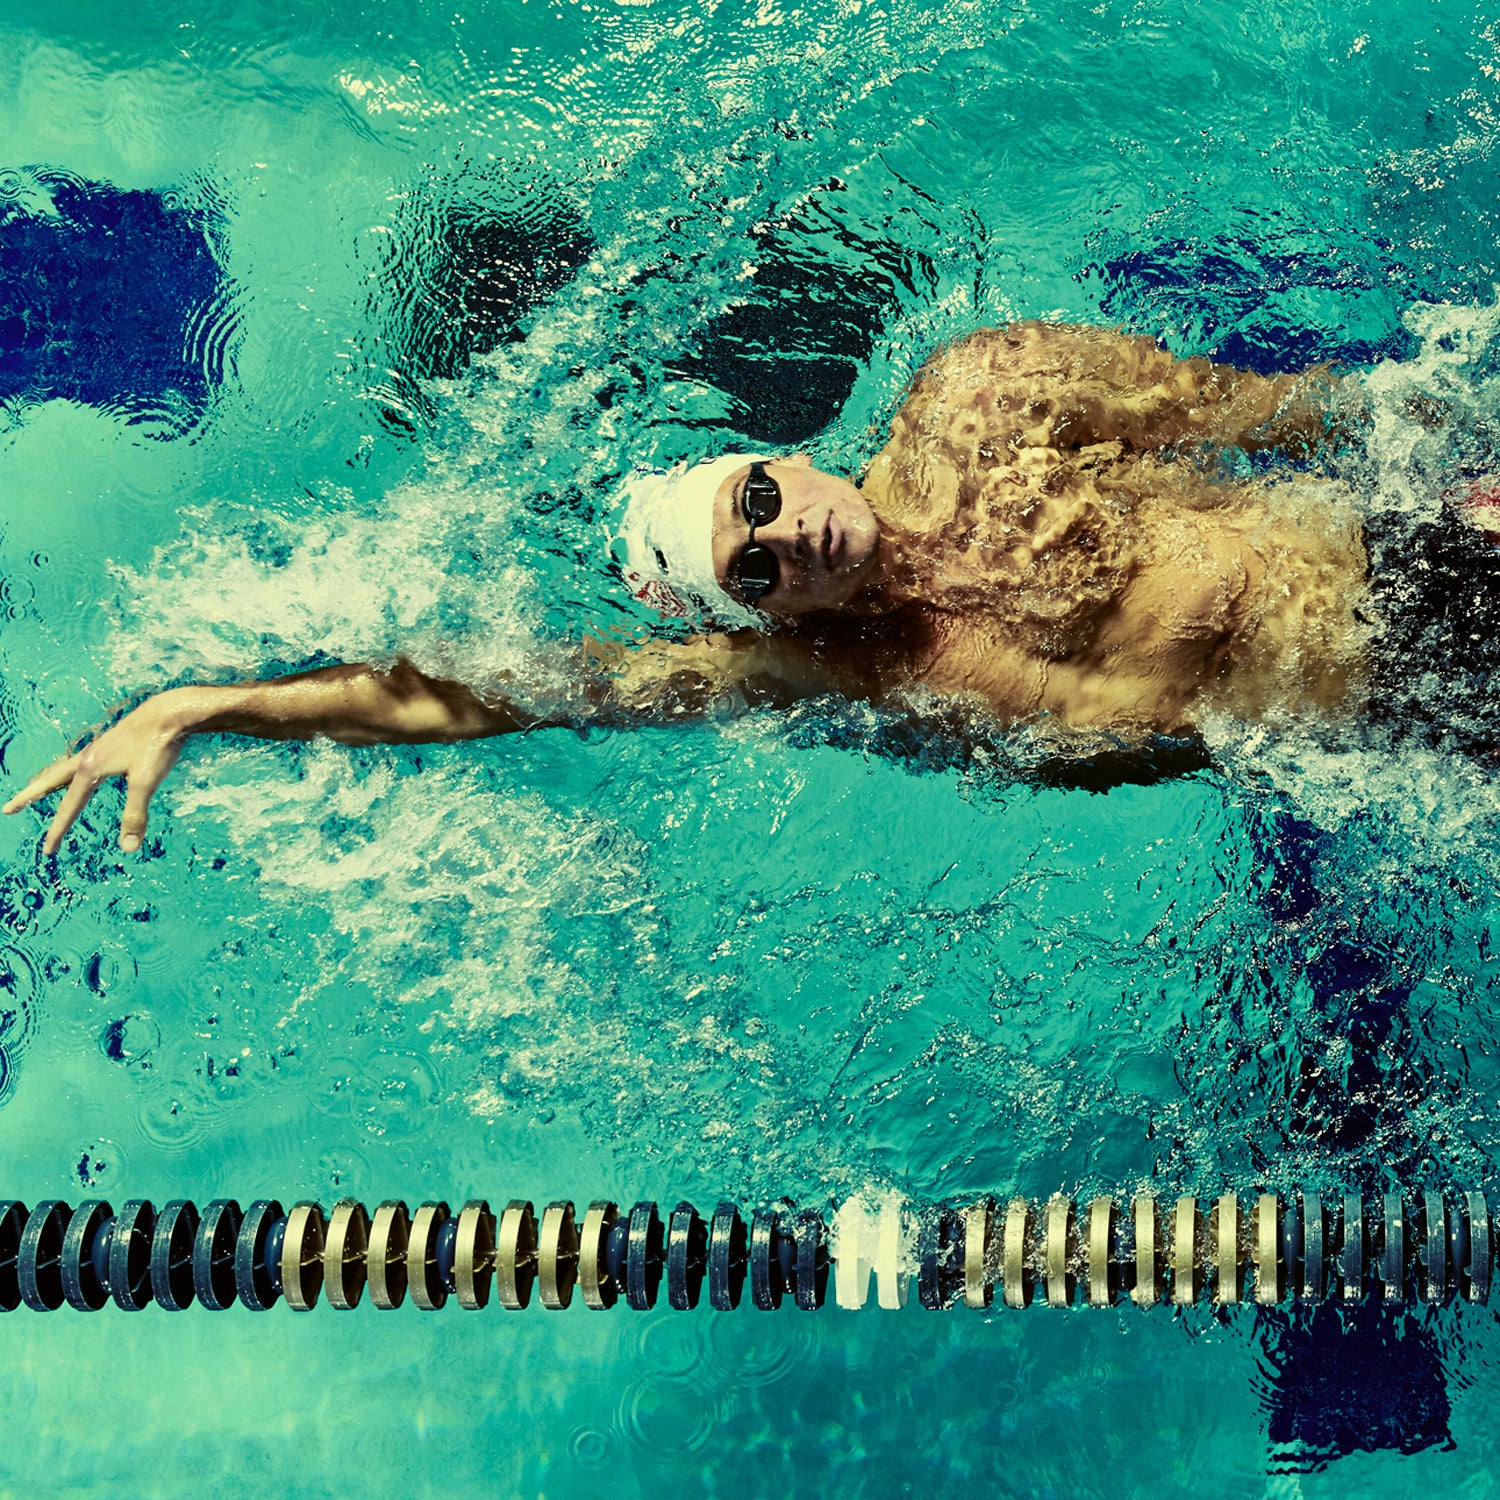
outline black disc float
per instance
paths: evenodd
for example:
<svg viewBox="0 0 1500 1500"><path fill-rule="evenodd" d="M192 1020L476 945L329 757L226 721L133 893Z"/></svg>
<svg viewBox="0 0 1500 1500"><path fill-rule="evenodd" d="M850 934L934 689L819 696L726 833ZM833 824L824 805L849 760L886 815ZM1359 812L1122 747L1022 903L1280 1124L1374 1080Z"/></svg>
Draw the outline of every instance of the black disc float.
<svg viewBox="0 0 1500 1500"><path fill-rule="evenodd" d="M680 1202L673 1211L668 1222L666 1253L666 1272L669 1306L675 1311L686 1311L697 1307L707 1267L707 1227L690 1203Z"/></svg>
<svg viewBox="0 0 1500 1500"><path fill-rule="evenodd" d="M69 1305L80 1311L98 1311L108 1301L107 1258L103 1276L95 1258L96 1241L106 1248L113 1226L113 1211L109 1202L87 1201L78 1206L70 1217L63 1245L61 1267L64 1295Z"/></svg>
<svg viewBox="0 0 1500 1500"><path fill-rule="evenodd" d="M810 1311L820 1308L825 1301L829 1268L829 1260L826 1231L822 1215L816 1209L804 1208L797 1213L793 1222L793 1236L795 1241L794 1298L799 1309Z"/></svg>
<svg viewBox="0 0 1500 1500"><path fill-rule="evenodd" d="M109 1238L108 1290L116 1305L125 1311L141 1311L152 1299L151 1262L156 1216L151 1203L145 1200L130 1200L124 1204L115 1218L112 1233Z"/></svg>
<svg viewBox="0 0 1500 1500"><path fill-rule="evenodd" d="M1364 1293L1367 1246L1362 1198L1358 1195L1346 1195L1343 1200L1342 1221L1342 1242L1340 1254L1340 1273L1343 1283L1343 1296L1346 1303L1360 1300Z"/></svg>
<svg viewBox="0 0 1500 1500"><path fill-rule="evenodd" d="M270 1243L271 1232L285 1217L280 1203L275 1200L255 1200L245 1210L235 1242L234 1271L236 1292L242 1305L252 1311L269 1311L280 1296L279 1276L274 1276L271 1266L275 1258Z"/></svg>
<svg viewBox="0 0 1500 1500"><path fill-rule="evenodd" d="M1465 1278L1468 1295L1471 1301L1486 1302L1489 1298L1492 1268L1492 1241L1487 1201L1483 1193L1471 1192L1466 1197L1469 1219L1470 1261Z"/></svg>
<svg viewBox="0 0 1500 1500"><path fill-rule="evenodd" d="M234 1303L236 1292L236 1249L242 1217L238 1202L234 1200L213 1200L204 1209L198 1224L193 1247L193 1282L194 1292L200 1304L211 1311L224 1310Z"/></svg>
<svg viewBox="0 0 1500 1500"><path fill-rule="evenodd" d="M62 1306L65 1300L61 1263L63 1244L71 1214L67 1204L58 1200L44 1200L33 1209L22 1233L18 1254L18 1276L21 1299L34 1311L48 1312Z"/></svg>
<svg viewBox="0 0 1500 1500"><path fill-rule="evenodd" d="M769 1311L778 1309L794 1274L796 1243L794 1237L781 1231L782 1212L790 1214L791 1206L783 1201L777 1205L757 1210L753 1217L750 1235L750 1277L752 1304L759 1310Z"/></svg>
<svg viewBox="0 0 1500 1500"><path fill-rule="evenodd" d="M708 1252L709 1303L714 1310L731 1311L739 1306L748 1268L748 1238L745 1225L736 1206L729 1202L720 1202L715 1211L710 1224Z"/></svg>
<svg viewBox="0 0 1500 1500"><path fill-rule="evenodd" d="M918 1295L922 1306L929 1310L941 1310L953 1306L963 1292L964 1254L964 1224L960 1215L935 1207L920 1216L918 1231Z"/></svg>
<svg viewBox="0 0 1500 1500"><path fill-rule="evenodd" d="M633 1310L647 1311L654 1307L658 1296L663 1267L663 1227L655 1202L637 1202L632 1209L628 1223L625 1276L627 1302Z"/></svg>
<svg viewBox="0 0 1500 1500"><path fill-rule="evenodd" d="M158 1306L168 1311L182 1311L192 1304L196 1293L195 1249L200 1218L195 1204L189 1200L172 1200L165 1204L155 1222L150 1251L150 1281L152 1298Z"/></svg>
<svg viewBox="0 0 1500 1500"><path fill-rule="evenodd" d="M1302 1284L1302 1300L1309 1302L1321 1302L1325 1297L1328 1241L1327 1218L1320 1194L1304 1193L1302 1197L1302 1244L1301 1248Z"/></svg>
<svg viewBox="0 0 1500 1500"><path fill-rule="evenodd" d="M18 1261L21 1240L29 1215L23 1203L3 1199L0 1203L0 1311L13 1311L21 1302Z"/></svg>

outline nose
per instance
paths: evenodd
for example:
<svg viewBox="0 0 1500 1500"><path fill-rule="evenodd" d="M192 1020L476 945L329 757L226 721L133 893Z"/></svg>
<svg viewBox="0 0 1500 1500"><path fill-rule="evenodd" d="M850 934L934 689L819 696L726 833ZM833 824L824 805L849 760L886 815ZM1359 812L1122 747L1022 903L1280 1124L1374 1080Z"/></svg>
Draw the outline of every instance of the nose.
<svg viewBox="0 0 1500 1500"><path fill-rule="evenodd" d="M795 512L786 504L773 521L756 529L756 539L774 550L780 556L788 560L804 561L812 554L814 543L809 531L805 512L799 509Z"/></svg>

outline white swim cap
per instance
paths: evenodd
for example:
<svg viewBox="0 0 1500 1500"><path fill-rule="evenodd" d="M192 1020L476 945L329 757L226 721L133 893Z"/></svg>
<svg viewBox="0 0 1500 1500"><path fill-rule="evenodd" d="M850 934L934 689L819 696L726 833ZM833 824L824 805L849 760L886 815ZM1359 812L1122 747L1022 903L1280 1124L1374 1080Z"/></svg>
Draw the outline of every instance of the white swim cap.
<svg viewBox="0 0 1500 1500"><path fill-rule="evenodd" d="M726 475L757 460L757 455L730 454L689 466L680 465L666 473L641 471L627 480L623 489L627 498L619 534L626 547L625 579L635 597L666 615L690 620L707 615L719 624L764 627L765 617L733 598L719 585L713 563L713 500Z"/></svg>

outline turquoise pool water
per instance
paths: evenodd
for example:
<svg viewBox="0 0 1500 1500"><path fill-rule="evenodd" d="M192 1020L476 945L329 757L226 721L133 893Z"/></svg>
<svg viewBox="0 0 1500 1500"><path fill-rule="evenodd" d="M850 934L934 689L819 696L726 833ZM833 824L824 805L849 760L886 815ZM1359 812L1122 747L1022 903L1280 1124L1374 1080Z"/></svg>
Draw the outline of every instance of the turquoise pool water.
<svg viewBox="0 0 1500 1500"><path fill-rule="evenodd" d="M31 322L5 325L0 441L0 737L8 786L118 704L156 687L400 651L480 681L546 656L546 642L632 617L600 538L622 472L746 437L852 469L873 452L911 370L942 339L1020 315L1105 320L1272 368L1331 358L1371 369L1373 439L1344 475L1371 509L1420 509L1494 432L1500 36L1481 9L1455 4L567 4L206 6L37 5L0 23L0 290ZM923 1199L1028 1193L1491 1183L1500 1104L1493 939L1500 805L1486 776L1442 753L1214 727L1223 769L1101 795L1018 780L998 744L987 761L932 767L886 752L879 727L822 707L716 725L400 751L198 743L161 794L145 856L119 856L106 795L53 866L33 814L0 823L0 1156L10 1197L591 1199L813 1201L896 1188ZM1254 1316L1122 1312L594 1314L560 1313L12 1314L3 1320L4 1493L594 1495L926 1494L959 1483L1006 1495L1363 1495L1432 1487L1489 1495L1497 1335L1489 1312L1437 1314L1360 1358L1351 1386L1389 1408L1378 1370L1430 1353L1443 1408L1420 1442L1299 1443L1284 1430L1288 1362ZM1413 424L1406 400L1420 390L1449 403L1448 429Z"/></svg>

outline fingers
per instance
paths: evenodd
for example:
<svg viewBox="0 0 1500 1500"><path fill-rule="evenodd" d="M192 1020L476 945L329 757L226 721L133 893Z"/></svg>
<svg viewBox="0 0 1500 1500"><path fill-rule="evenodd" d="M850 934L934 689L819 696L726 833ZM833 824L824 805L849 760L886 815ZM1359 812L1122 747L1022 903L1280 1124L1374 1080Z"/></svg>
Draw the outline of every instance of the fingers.
<svg viewBox="0 0 1500 1500"><path fill-rule="evenodd" d="M67 784L73 779L81 759L81 754L74 754L62 758L33 777L22 790L5 803L0 812L12 814Z"/></svg>
<svg viewBox="0 0 1500 1500"><path fill-rule="evenodd" d="M179 756L181 745L168 737L137 734L121 739L118 726L82 751L59 760L36 776L2 808L7 814L18 811L61 788L66 788L44 837L42 847L44 855L53 856L95 792L106 781L123 774L127 782L127 793L119 840L122 851L138 851L145 835L150 799Z"/></svg>
<svg viewBox="0 0 1500 1500"><path fill-rule="evenodd" d="M132 852L139 849L146 831L149 805L154 786L147 787L140 781L132 779L128 784L127 797L120 828L119 845L123 851Z"/></svg>
<svg viewBox="0 0 1500 1500"><path fill-rule="evenodd" d="M140 848L146 830L150 800L177 758L178 750L176 744L167 744L152 754L144 766L128 776L126 802L121 824L119 843L122 850L132 852Z"/></svg>
<svg viewBox="0 0 1500 1500"><path fill-rule="evenodd" d="M47 855L54 854L74 822L100 784L99 780L78 774L73 779L60 803L43 841L43 852Z"/></svg>

